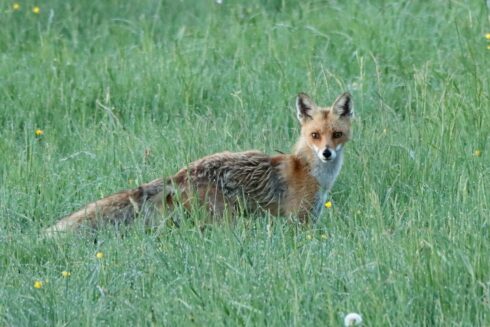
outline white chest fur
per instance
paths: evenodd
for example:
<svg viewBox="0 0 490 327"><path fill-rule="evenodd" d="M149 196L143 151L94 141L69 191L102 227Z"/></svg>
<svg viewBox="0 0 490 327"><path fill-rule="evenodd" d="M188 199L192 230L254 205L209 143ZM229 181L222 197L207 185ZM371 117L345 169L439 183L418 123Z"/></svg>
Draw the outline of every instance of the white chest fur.
<svg viewBox="0 0 490 327"><path fill-rule="evenodd" d="M320 188L316 195L315 199L315 203L313 211L313 215L315 219L319 217L323 209L324 205L328 198L331 189L340 171L343 161L343 151L337 151L337 155L335 159L331 161L323 162L318 159L318 162L316 162L312 173L318 182L320 186Z"/></svg>

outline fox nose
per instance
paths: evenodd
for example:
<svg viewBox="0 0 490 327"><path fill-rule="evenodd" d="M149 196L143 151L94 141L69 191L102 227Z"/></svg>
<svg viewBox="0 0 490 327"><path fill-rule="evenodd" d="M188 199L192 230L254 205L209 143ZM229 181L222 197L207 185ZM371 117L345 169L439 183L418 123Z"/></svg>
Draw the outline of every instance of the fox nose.
<svg viewBox="0 0 490 327"><path fill-rule="evenodd" d="M323 156L326 158L324 159L330 160L332 156L332 152L327 148L323 153Z"/></svg>

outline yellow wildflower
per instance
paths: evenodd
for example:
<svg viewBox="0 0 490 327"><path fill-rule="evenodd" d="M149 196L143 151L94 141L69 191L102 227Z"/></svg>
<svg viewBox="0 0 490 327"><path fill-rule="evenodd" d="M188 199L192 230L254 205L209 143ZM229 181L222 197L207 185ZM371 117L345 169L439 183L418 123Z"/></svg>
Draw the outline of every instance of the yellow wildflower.
<svg viewBox="0 0 490 327"><path fill-rule="evenodd" d="M32 9L32 12L35 14L39 14L40 12L40 7L36 6L35 5Z"/></svg>
<svg viewBox="0 0 490 327"><path fill-rule="evenodd" d="M479 157L481 156L481 150L477 149L474 151L474 156Z"/></svg>
<svg viewBox="0 0 490 327"><path fill-rule="evenodd" d="M311 234L307 234L306 239L308 240L312 240L312 235Z"/></svg>
<svg viewBox="0 0 490 327"><path fill-rule="evenodd" d="M43 135L44 133L44 131L40 129L36 129L35 131L35 135L38 137Z"/></svg>
<svg viewBox="0 0 490 327"><path fill-rule="evenodd" d="M34 288L39 289L41 289L43 286L43 282L38 280L34 282Z"/></svg>
<svg viewBox="0 0 490 327"><path fill-rule="evenodd" d="M325 204L325 207L329 209L330 208L332 208L332 202L331 201L327 201Z"/></svg>
<svg viewBox="0 0 490 327"><path fill-rule="evenodd" d="M67 271L62 271L61 274L64 278L67 278L71 276L71 272Z"/></svg>
<svg viewBox="0 0 490 327"><path fill-rule="evenodd" d="M19 3L13 3L12 5L12 9L15 11L19 11L21 7Z"/></svg>
<svg viewBox="0 0 490 327"><path fill-rule="evenodd" d="M102 259L104 257L104 253L102 252L97 252L96 255L97 260L98 259Z"/></svg>
<svg viewBox="0 0 490 327"><path fill-rule="evenodd" d="M486 39L489 40L490 40L490 33L486 33L485 36Z"/></svg>
<svg viewBox="0 0 490 327"><path fill-rule="evenodd" d="M321 237L322 240L327 240L328 239L328 235L326 234L322 234Z"/></svg>

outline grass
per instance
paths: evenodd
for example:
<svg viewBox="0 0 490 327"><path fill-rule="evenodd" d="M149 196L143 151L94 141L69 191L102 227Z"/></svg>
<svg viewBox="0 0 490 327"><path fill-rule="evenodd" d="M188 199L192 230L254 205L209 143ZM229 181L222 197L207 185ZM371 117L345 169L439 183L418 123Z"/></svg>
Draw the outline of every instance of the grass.
<svg viewBox="0 0 490 327"><path fill-rule="evenodd" d="M490 32L488 10L483 1L229 1L219 5L212 1L50 1L46 2L20 1L20 10L5 2L0 5L0 199L0 324L5 326L70 325L152 325L341 326L346 313L360 312L366 326L490 326L490 51L484 34ZM139 222L120 232L110 228L98 232L96 243L91 235L75 234L56 240L40 240L39 231L88 201L176 171L190 161L215 151L257 148L269 153L289 150L299 134L293 106L295 93L306 90L321 104L328 104L345 89L353 93L357 117L354 138L346 150L346 162L332 194L333 205L315 226L296 226L271 217L246 217L235 227L217 225L200 234L190 223L161 233L147 233ZM36 138L36 128L45 132ZM40 6L39 15L30 9Z"/></svg>

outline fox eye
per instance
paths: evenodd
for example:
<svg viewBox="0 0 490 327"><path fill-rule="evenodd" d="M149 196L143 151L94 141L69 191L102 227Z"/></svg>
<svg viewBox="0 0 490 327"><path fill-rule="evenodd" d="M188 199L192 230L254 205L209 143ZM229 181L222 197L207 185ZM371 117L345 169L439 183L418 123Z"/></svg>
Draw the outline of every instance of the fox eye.
<svg viewBox="0 0 490 327"><path fill-rule="evenodd" d="M313 139L320 139L320 134L317 132L313 132L311 135Z"/></svg>
<svg viewBox="0 0 490 327"><path fill-rule="evenodd" d="M334 139L342 137L343 133L338 131L335 132L334 131L332 136Z"/></svg>

